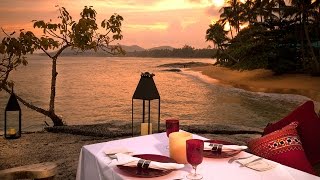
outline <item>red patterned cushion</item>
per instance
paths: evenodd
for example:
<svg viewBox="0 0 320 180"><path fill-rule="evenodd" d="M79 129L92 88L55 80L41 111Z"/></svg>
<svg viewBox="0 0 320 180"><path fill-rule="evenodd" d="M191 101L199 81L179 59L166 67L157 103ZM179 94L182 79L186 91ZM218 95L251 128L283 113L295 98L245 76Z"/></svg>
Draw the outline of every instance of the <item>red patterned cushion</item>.
<svg viewBox="0 0 320 180"><path fill-rule="evenodd" d="M320 162L320 119L317 115L314 109L314 105L313 101L308 101L303 104L297 108L288 115L279 121L273 124L268 124L264 130L264 134L268 134L276 130L278 130L289 124L294 121L298 121L299 123L297 130L302 142L302 145L305 151L307 157L311 164L315 164Z"/></svg>
<svg viewBox="0 0 320 180"><path fill-rule="evenodd" d="M281 129L256 139L251 140L248 144L249 148L253 154L275 161L281 164L289 166L311 174L315 174L315 173L305 154L299 137L297 133L296 127L298 126L298 122L294 122Z"/></svg>

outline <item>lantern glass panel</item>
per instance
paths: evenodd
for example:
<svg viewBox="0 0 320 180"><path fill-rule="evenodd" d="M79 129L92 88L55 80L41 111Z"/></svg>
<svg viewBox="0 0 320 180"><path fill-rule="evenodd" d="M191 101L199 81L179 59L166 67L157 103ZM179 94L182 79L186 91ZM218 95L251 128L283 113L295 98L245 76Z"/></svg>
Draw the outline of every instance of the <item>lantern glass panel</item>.
<svg viewBox="0 0 320 180"><path fill-rule="evenodd" d="M19 111L7 111L6 114L6 136L8 137L12 137L12 138L16 137L20 137L19 124Z"/></svg>
<svg viewBox="0 0 320 180"><path fill-rule="evenodd" d="M145 100L145 105L144 122L143 119L143 100L133 100L134 103L133 108L133 128L132 126L134 133L132 134L141 134L145 135L145 131L146 133L148 131L147 127L149 116L150 115L150 130L150 134L157 132L158 132L158 128L159 124L158 125L159 109L159 104L158 106L159 100ZM149 115L149 101L150 103L150 113Z"/></svg>

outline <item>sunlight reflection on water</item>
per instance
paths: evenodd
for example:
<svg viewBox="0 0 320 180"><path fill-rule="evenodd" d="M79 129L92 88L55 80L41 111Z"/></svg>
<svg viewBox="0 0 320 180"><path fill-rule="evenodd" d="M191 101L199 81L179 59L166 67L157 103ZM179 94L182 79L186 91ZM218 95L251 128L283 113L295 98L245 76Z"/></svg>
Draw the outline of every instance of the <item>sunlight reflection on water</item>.
<svg viewBox="0 0 320 180"><path fill-rule="evenodd" d="M161 97L161 121L172 116L182 120L181 124L210 123L241 125L256 127L262 127L271 121L277 120L298 105L308 99L302 96L248 92L240 89L217 85L215 80L210 79L198 72L189 71L173 72L161 71L165 68L157 68L158 65L167 63L196 61L207 62L212 62L212 59L177 59L163 58L159 59L149 58L116 58L94 57L62 57L58 62L58 72L56 102L56 112L69 124L87 124L108 122L110 120L115 120L131 122L131 99L140 77L140 73L148 71L156 74L154 79ZM15 82L15 92L27 100L40 107L48 108L50 92L51 64L47 57L33 56L29 61L29 65L20 69L12 74ZM23 116L23 127L29 127L23 130L29 131L41 128L44 121L52 122L40 114L30 110L23 106L22 110ZM3 92L0 92L0 107L4 108L9 96ZM157 102L152 102L152 118L157 119ZM3 129L3 121L0 121L0 129ZM3 111L0 111L0 117L4 117ZM135 99L135 105L139 105L139 101ZM139 110L136 106L135 113Z"/></svg>

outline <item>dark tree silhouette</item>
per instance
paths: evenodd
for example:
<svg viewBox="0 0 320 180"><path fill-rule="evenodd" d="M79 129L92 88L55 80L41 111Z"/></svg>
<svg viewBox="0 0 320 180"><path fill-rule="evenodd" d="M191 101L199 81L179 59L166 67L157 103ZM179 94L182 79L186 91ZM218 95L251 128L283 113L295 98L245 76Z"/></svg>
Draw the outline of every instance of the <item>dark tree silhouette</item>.
<svg viewBox="0 0 320 180"><path fill-rule="evenodd" d="M67 10L63 7L58 7L59 10L58 23L51 21L46 22L42 20L34 20L34 28L39 28L43 30L43 35L40 37L35 36L33 32L30 31L26 32L21 31L19 37L12 37L13 33L4 38L0 46L0 51L3 56L1 67L2 65L1 71L4 75L1 74L1 89L3 89L9 93L11 93L9 86L13 84L8 81L9 74L12 70L21 64L26 64L25 54L34 52L36 50L41 50L52 60L51 87L50 101L48 110L34 105L17 96L18 100L28 107L52 119L54 126L60 126L64 124L61 118L55 112L56 83L58 74L57 69L57 64L58 58L63 51L68 48L72 48L76 51L84 51L92 49L96 51L100 49L110 54L122 54L124 52L119 44L115 45L110 45L114 41L122 39L121 28L123 17L116 14L112 15L108 20L103 20L99 26L96 21L96 11L91 7L85 6L81 13L80 12L81 17L78 21L74 21ZM100 27L106 31L102 34L97 32ZM49 50L53 50L58 49L54 53L50 53Z"/></svg>

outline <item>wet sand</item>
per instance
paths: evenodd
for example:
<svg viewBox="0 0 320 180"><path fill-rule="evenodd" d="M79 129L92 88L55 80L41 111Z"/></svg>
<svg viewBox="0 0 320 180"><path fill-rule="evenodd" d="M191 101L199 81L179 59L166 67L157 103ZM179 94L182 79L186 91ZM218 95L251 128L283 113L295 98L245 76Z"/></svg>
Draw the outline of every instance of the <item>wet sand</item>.
<svg viewBox="0 0 320 180"><path fill-rule="evenodd" d="M234 87L256 92L282 93L287 94L296 94L305 96L310 98L315 101L320 102L320 77L313 77L308 75L298 74L288 74L277 76L273 75L271 71L262 69L250 71L239 71L217 66L214 66L209 66L197 67L193 67L189 70L199 71L203 74L209 77L217 80L217 82L225 85L229 85Z"/></svg>

